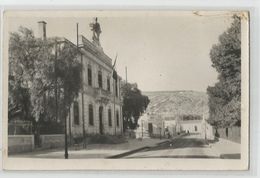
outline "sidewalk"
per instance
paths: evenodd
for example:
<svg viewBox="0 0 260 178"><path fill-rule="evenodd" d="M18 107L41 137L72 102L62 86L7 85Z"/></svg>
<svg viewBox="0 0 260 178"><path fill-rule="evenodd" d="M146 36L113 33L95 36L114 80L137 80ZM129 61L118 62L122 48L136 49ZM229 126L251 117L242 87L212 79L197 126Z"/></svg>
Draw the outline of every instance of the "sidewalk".
<svg viewBox="0 0 260 178"><path fill-rule="evenodd" d="M87 149L81 149L77 150L74 148L70 148L69 151L69 159L76 159L97 158L105 158L120 154L145 147L149 147L154 146L162 142L164 142L168 140L166 139L156 139L146 138L142 140L134 139L132 139L128 140L128 142L120 144L95 144L87 145ZM51 150L44 150L27 153L18 154L14 155L10 155L10 157L19 158L44 158L59 159L63 159L64 157L64 149L53 149Z"/></svg>
<svg viewBox="0 0 260 178"><path fill-rule="evenodd" d="M215 150L218 154L219 157L223 159L240 159L241 149L241 144L224 139L220 138L219 137L219 141L214 143L211 143L209 144L211 148Z"/></svg>

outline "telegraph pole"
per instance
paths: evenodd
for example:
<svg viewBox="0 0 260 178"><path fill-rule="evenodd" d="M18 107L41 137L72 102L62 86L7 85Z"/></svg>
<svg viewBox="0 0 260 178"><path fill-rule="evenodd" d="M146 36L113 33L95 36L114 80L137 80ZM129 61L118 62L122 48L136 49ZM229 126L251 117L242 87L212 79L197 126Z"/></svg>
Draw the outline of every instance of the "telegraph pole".
<svg viewBox="0 0 260 178"><path fill-rule="evenodd" d="M143 121L142 119L141 124L142 136L142 140L143 138Z"/></svg>
<svg viewBox="0 0 260 178"><path fill-rule="evenodd" d="M65 117L65 125L64 129L65 135L65 155L64 153L65 159L68 159L68 155L69 157L68 152L67 138L67 117Z"/></svg>
<svg viewBox="0 0 260 178"><path fill-rule="evenodd" d="M126 65L125 69L126 81L126 85L127 83L127 67Z"/></svg>
<svg viewBox="0 0 260 178"><path fill-rule="evenodd" d="M116 131L117 123L116 118L117 120L116 115L115 108L115 104L116 90L116 84L115 79L113 79L114 91L114 119L115 123L114 121L115 129L115 134L116 136Z"/></svg>
<svg viewBox="0 0 260 178"><path fill-rule="evenodd" d="M58 43L59 42L55 41L55 61L54 65L55 69L54 68L55 72L55 99L56 103L54 104L56 104L55 108L56 114L55 112L56 116L56 121L60 120L59 119L58 104L58 91L57 76L56 69L57 65L56 63L58 55L57 46L58 48ZM65 159L68 159L68 153L67 136L67 118L65 115L64 122L64 148L65 146L64 153L65 151L64 155Z"/></svg>
<svg viewBox="0 0 260 178"><path fill-rule="evenodd" d="M79 46L78 31L78 26L79 26L77 22L77 30L76 28L77 34L77 53L80 54L81 66L82 66L81 75L82 84L81 85L81 95L82 107L81 111L82 109L82 124L83 140L83 148L86 148L86 139L85 126L84 111L84 76L83 69L84 71L83 67L84 69L83 64L84 66L83 61L83 57L79 50Z"/></svg>

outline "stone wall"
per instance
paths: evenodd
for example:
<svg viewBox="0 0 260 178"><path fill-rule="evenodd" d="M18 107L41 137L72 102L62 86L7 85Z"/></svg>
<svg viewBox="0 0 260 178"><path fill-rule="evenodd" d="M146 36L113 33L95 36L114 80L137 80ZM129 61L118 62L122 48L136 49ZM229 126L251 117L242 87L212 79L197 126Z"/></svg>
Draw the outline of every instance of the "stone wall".
<svg viewBox="0 0 260 178"><path fill-rule="evenodd" d="M234 142L241 143L241 128L239 127L232 127L228 128L220 128L217 130L219 134L220 138L226 139ZM215 128L214 130L214 134L216 132Z"/></svg>
<svg viewBox="0 0 260 178"><path fill-rule="evenodd" d="M33 151L34 147L34 135L8 135L8 153L15 153L28 152Z"/></svg>
<svg viewBox="0 0 260 178"><path fill-rule="evenodd" d="M64 135L62 134L56 134L54 135L42 135L40 136L41 142L41 148L45 149L54 148L64 147L65 141Z"/></svg>

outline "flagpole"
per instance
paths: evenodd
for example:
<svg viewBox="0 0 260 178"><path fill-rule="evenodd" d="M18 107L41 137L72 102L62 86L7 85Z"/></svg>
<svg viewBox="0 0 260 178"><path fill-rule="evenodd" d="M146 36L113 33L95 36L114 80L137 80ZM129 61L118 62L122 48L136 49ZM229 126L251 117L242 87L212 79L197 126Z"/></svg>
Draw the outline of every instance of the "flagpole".
<svg viewBox="0 0 260 178"><path fill-rule="evenodd" d="M116 121L116 116L115 107L115 103L116 89L116 84L115 86L116 82L115 84L115 79L113 79L114 91L114 119L115 123L114 121L115 129L115 136L116 134L116 126L117 128Z"/></svg>
<svg viewBox="0 0 260 178"><path fill-rule="evenodd" d="M114 122L115 130L115 134L116 136L116 131L117 123L116 118L117 120L116 116L115 105L116 89L116 78L115 80L114 75L115 67L117 59L117 53L115 59L113 66L112 67L112 75L113 83L114 97L114 103L113 101L114 105Z"/></svg>

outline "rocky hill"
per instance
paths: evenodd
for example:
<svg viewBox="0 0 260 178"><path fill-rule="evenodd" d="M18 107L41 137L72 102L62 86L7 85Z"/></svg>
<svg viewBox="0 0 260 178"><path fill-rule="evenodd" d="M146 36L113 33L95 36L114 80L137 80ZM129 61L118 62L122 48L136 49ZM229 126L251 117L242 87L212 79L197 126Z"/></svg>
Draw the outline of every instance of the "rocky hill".
<svg viewBox="0 0 260 178"><path fill-rule="evenodd" d="M150 102L147 109L147 113L151 114L155 114L168 113L171 115L203 115L208 114L208 98L207 94L203 92L191 91L158 91L154 92L142 92L149 97L150 101Z"/></svg>

